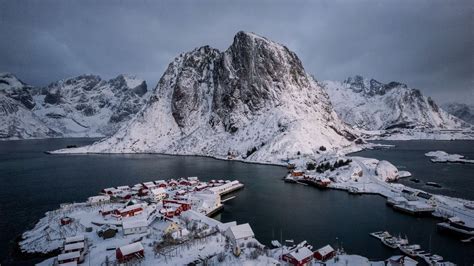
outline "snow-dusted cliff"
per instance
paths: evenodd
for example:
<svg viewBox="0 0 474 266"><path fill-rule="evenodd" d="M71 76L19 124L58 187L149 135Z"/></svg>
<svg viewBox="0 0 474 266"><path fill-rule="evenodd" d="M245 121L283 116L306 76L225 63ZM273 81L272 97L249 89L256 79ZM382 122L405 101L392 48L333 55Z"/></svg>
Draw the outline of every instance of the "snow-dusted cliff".
<svg viewBox="0 0 474 266"><path fill-rule="evenodd" d="M73 153L125 153L152 152L174 154L188 154L221 157L229 156L244 160L276 163L297 156L318 156L322 145L329 152L355 146L356 135L352 129L340 120L333 110L326 93L305 71L298 57L286 47L252 33L238 32L234 38L232 45L224 52L205 46L180 55L169 65L154 91L147 106L137 115L127 127L123 128L111 137L86 147L57 151Z"/></svg>
<svg viewBox="0 0 474 266"><path fill-rule="evenodd" d="M404 84L396 82L392 82L385 84L373 79L366 79L360 76L347 78L344 82L328 81L323 82L325 88L338 115L347 123L357 128L367 130L383 130L386 132L408 133L407 134L415 132L428 133L433 130L458 130L468 127L465 122L449 114L437 106L437 105L431 98L423 96L419 90L410 88ZM413 138L424 137L419 134L413 134Z"/></svg>
<svg viewBox="0 0 474 266"><path fill-rule="evenodd" d="M132 77L121 75L113 79L106 81L97 76L89 75L84 75L55 82L44 88L38 88L27 85L11 74L5 73L0 75L0 92L2 96L2 104L4 110L1 121L7 121L2 126L1 139L16 139L62 137L95 137L111 135L123 124L130 120L144 105L148 99L149 95L145 81ZM13 110L11 106L16 106Z"/></svg>
<svg viewBox="0 0 474 266"><path fill-rule="evenodd" d="M463 104L459 103L449 103L447 104L443 104L442 107L444 110L450 114L459 118L466 122L470 123L470 124L474 125L474 105Z"/></svg>

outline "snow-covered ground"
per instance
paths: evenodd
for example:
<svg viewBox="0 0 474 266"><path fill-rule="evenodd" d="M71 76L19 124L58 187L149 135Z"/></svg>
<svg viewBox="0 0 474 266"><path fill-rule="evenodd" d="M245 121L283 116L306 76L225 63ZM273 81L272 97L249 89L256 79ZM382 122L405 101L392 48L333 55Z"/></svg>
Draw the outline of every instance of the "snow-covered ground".
<svg viewBox="0 0 474 266"><path fill-rule="evenodd" d="M331 166L337 161L353 160L347 165L323 169L322 173L315 170L307 170L306 163L302 160L295 162L296 170L304 172L304 175L296 177L291 174L287 176L288 179L299 180L305 177L317 179L328 178L332 181L327 187L331 188L345 190L354 193L364 193L377 194L387 198L403 197L403 190L415 192L424 192L424 191L411 188L399 183L392 183L386 181L395 181L409 174L404 171L398 171L397 168L387 161L381 161L369 158L350 156L342 156L338 157L330 157L322 158L318 161L314 162L316 166L328 164ZM468 225L474 226L474 210L467 208L466 205L472 205L474 202L467 200L440 195L432 195L431 199L427 200L419 198L420 203L427 203L435 208L433 215L439 217L448 218L453 216L457 216Z"/></svg>
<svg viewBox="0 0 474 266"><path fill-rule="evenodd" d="M437 150L439 151L432 151L424 154L426 155L424 156L431 157L431 162L442 163L448 162L453 163L474 163L474 160L469 159L465 159L463 155L455 154L448 154L447 152L441 151Z"/></svg>

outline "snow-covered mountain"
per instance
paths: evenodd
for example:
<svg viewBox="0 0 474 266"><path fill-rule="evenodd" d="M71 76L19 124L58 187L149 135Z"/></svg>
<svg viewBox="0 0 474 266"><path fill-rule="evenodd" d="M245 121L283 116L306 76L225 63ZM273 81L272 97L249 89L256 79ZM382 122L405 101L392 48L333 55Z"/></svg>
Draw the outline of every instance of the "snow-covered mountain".
<svg viewBox="0 0 474 266"><path fill-rule="evenodd" d="M407 87L407 85L397 82L391 82L386 84L373 79L366 79L360 76L355 76L347 79L343 82L331 81L327 81L323 82L325 88L338 115L346 122L354 127L366 130L382 130L394 132L411 132L415 131L424 132L435 130L460 129L466 127L466 123L442 110L430 97L424 97L419 90Z"/></svg>
<svg viewBox="0 0 474 266"><path fill-rule="evenodd" d="M443 104L442 107L444 110L450 114L459 118L466 122L470 123L470 124L474 125L474 105L471 105L459 103L449 103L447 104Z"/></svg>
<svg viewBox="0 0 474 266"><path fill-rule="evenodd" d="M84 75L55 82L43 88L32 87L24 83L10 73L0 74L0 92L3 96L2 101L5 110L9 109L8 116L1 120L10 121L7 127L9 132L1 135L3 139L43 138L54 137L98 137L111 135L122 125L131 119L144 105L149 97L146 82L134 77L122 75L110 80L103 80L98 76ZM29 129L27 125L35 125Z"/></svg>
<svg viewBox="0 0 474 266"><path fill-rule="evenodd" d="M279 162L299 156L316 156L324 150L331 152L343 148L354 147L357 137L352 128L341 121L333 110L327 94L305 71L298 57L286 47L252 33L238 32L231 46L224 52L205 46L180 55L170 64L153 92L148 104L130 123L111 137L86 147L57 151L69 153L121 153L150 152L174 154L204 155L218 157L225 157L229 156L248 161L271 162Z"/></svg>

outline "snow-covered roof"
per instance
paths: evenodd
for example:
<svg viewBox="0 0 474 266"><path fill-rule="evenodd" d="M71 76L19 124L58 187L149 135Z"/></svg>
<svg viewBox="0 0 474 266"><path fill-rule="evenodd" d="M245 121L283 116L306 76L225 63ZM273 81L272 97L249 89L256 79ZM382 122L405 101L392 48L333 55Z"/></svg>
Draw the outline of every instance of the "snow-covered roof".
<svg viewBox="0 0 474 266"><path fill-rule="evenodd" d="M166 193L166 189L165 189L161 187L157 188L154 188L150 190L151 193L155 195L165 194Z"/></svg>
<svg viewBox="0 0 474 266"><path fill-rule="evenodd" d="M79 243L68 244L64 246L64 250L66 251L80 249L84 248L84 242L77 242Z"/></svg>
<svg viewBox="0 0 474 266"><path fill-rule="evenodd" d="M84 241L85 238L84 235L75 235L77 236L67 237L66 237L65 241L66 245L67 243L71 243L80 241Z"/></svg>
<svg viewBox="0 0 474 266"><path fill-rule="evenodd" d="M321 248L316 251L317 252L323 256L325 256L329 254L335 250L329 245L327 245Z"/></svg>
<svg viewBox="0 0 474 266"><path fill-rule="evenodd" d="M142 227L147 227L148 225L147 221L145 220L141 220L142 219L138 220L125 220L122 222L122 226L124 230L127 229Z"/></svg>
<svg viewBox="0 0 474 266"><path fill-rule="evenodd" d="M306 246L293 250L289 255L296 259L297 261L301 261L307 258L308 257L313 256L313 252L307 247Z"/></svg>
<svg viewBox="0 0 474 266"><path fill-rule="evenodd" d="M229 230L231 230L231 231L233 235L236 240L245 238L250 237L254 237L254 233L249 224L247 223L243 224L230 227Z"/></svg>
<svg viewBox="0 0 474 266"><path fill-rule="evenodd" d="M142 246L141 242L137 242L127 245L123 246L119 248L123 256L124 256L135 253L136 252L140 252L138 251L144 250L143 245Z"/></svg>
<svg viewBox="0 0 474 266"><path fill-rule="evenodd" d="M145 203L140 203L138 204L134 204L126 207L119 211L122 212L126 212L140 208L142 208L142 209L147 206L146 205Z"/></svg>
<svg viewBox="0 0 474 266"><path fill-rule="evenodd" d="M79 258L80 256L80 252L78 251L74 252L72 252L60 254L58 256L58 261L68 260L70 259Z"/></svg>

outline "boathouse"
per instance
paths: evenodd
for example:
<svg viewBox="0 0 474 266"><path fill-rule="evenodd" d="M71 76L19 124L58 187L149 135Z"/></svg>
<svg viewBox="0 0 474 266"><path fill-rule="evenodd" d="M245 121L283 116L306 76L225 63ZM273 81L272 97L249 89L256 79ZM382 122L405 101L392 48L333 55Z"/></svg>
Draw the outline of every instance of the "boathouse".
<svg viewBox="0 0 474 266"><path fill-rule="evenodd" d="M243 224L229 227L226 231L225 234L234 245L239 245L239 246L244 242L254 238L255 236L253 231L248 223Z"/></svg>
<svg viewBox="0 0 474 266"><path fill-rule="evenodd" d="M307 265L313 258L313 252L306 246L301 246L303 247L298 247L290 252L286 254L284 254L281 258L282 260L287 262L292 265L299 266Z"/></svg>
<svg viewBox="0 0 474 266"><path fill-rule="evenodd" d="M304 172L302 171L297 170L293 170L291 173L291 176L303 176L304 174Z"/></svg>
<svg viewBox="0 0 474 266"><path fill-rule="evenodd" d="M135 259L139 259L144 258L144 250L143 246L140 242L136 242L131 244L120 247L116 249L116 258L119 263L124 263Z"/></svg>
<svg viewBox="0 0 474 266"><path fill-rule="evenodd" d="M336 251L329 245L327 245L319 249L314 252L314 258L321 261L325 261L329 259L330 259L336 255Z"/></svg>

